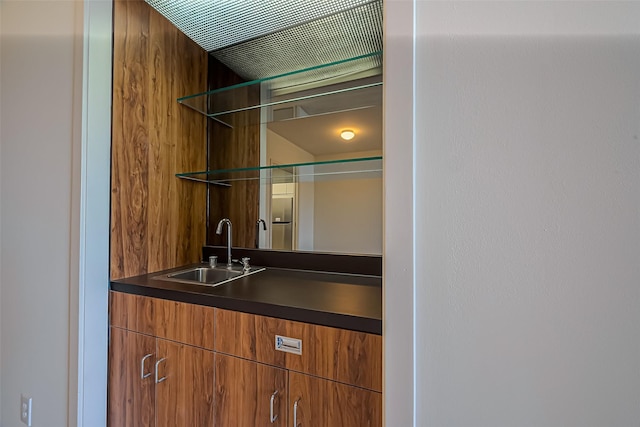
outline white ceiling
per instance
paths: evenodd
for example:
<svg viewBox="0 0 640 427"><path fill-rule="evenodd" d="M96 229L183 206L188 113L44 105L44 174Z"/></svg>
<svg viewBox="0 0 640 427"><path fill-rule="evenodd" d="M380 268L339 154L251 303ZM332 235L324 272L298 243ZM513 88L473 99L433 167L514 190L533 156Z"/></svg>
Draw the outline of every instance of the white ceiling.
<svg viewBox="0 0 640 427"><path fill-rule="evenodd" d="M382 150L382 106L376 106L370 108L294 119L269 123L268 128L304 150L315 156L377 150ZM342 129L350 129L356 131L356 137L347 143L339 137Z"/></svg>

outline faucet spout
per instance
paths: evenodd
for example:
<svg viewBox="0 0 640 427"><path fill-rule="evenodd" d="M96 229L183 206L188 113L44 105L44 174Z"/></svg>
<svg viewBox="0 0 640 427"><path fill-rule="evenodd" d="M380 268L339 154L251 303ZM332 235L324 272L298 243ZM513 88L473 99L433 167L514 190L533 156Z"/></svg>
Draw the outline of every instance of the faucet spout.
<svg viewBox="0 0 640 427"><path fill-rule="evenodd" d="M232 242L232 225L231 221L227 218L223 218L218 224L216 230L216 234L221 235L222 233L223 227L226 223L227 227L227 268L232 268L232 263L233 265L231 252Z"/></svg>
<svg viewBox="0 0 640 427"><path fill-rule="evenodd" d="M259 243L260 227L261 223L264 231L266 231L267 230L266 223L263 219L259 219L256 221L255 238L255 248L259 248Z"/></svg>

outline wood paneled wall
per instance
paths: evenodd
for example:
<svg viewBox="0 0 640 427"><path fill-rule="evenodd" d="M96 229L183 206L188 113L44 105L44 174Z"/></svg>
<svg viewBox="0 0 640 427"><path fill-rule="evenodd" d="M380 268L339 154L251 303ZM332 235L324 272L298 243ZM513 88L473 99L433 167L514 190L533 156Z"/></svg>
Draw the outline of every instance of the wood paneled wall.
<svg viewBox="0 0 640 427"><path fill-rule="evenodd" d="M207 53L180 32L168 21L142 0L114 0L114 7L112 161L111 192L111 278L116 279L160 270L198 261L206 236L206 185L177 179L174 174L180 172L206 170L206 117L176 102L177 97L204 91L207 87Z"/></svg>
<svg viewBox="0 0 640 427"><path fill-rule="evenodd" d="M255 247L255 224L259 217L259 181L235 181L231 187L209 186L209 223L207 235L207 243L213 245L226 245L226 229L220 237L215 234L218 221L223 218L229 218L233 225L233 246L249 248ZM209 120L209 169L240 168L258 166L260 162L260 110L252 110L241 113L236 113L224 120L229 120L231 127L225 126L213 120ZM214 89L244 82L239 76L211 56L209 60L209 88ZM234 90L234 97L232 101L237 107L260 101L260 89L252 86Z"/></svg>

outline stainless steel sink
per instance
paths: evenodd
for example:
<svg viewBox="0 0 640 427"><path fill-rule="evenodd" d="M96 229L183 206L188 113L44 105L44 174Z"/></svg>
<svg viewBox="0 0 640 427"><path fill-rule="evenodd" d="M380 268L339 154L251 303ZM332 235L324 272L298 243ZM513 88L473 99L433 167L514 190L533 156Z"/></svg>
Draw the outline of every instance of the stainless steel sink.
<svg viewBox="0 0 640 427"><path fill-rule="evenodd" d="M202 267L167 275L170 278L194 281L205 283L215 283L230 279L242 275L242 272L233 271L225 269L209 268Z"/></svg>
<svg viewBox="0 0 640 427"><path fill-rule="evenodd" d="M225 267L217 267L213 268L209 267L201 266L164 275L155 276L154 279L190 283L197 283L212 286L216 286L265 270L265 268L259 267L252 267L247 271L243 271L241 267L229 269Z"/></svg>

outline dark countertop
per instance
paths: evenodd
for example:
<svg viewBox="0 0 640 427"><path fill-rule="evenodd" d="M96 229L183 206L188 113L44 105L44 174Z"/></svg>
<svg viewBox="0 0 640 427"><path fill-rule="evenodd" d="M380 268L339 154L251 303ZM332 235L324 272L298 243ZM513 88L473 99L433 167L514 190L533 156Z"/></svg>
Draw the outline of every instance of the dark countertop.
<svg viewBox="0 0 640 427"><path fill-rule="evenodd" d="M381 277L373 276L286 269L269 267L265 270L215 287L193 283L160 280L154 277L196 266L207 266L204 264L195 264L189 266L112 281L110 290L197 304L285 319L382 335L382 296Z"/></svg>

